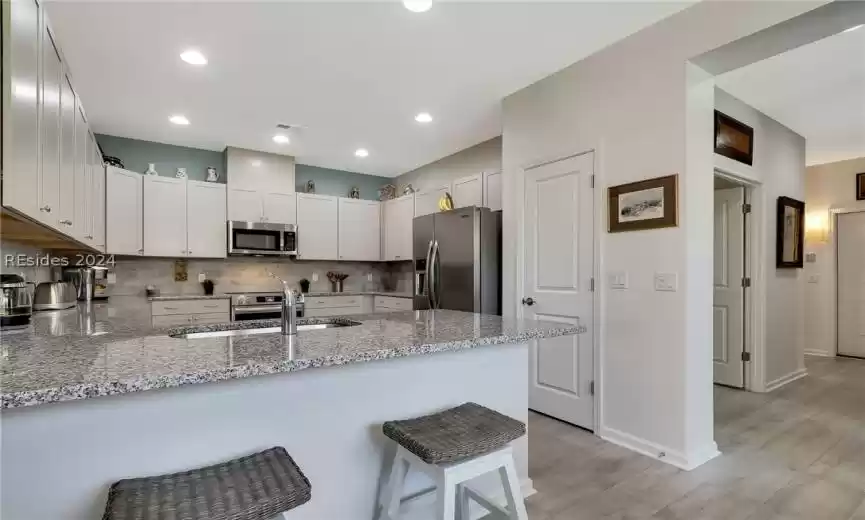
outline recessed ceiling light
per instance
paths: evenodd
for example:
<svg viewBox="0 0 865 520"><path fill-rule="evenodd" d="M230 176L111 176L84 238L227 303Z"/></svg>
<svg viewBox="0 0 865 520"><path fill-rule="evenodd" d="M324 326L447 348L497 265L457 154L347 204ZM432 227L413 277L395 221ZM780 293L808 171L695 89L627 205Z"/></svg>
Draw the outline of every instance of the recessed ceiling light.
<svg viewBox="0 0 865 520"><path fill-rule="evenodd" d="M865 24L860 24L847 29L844 31L843 32L845 33L854 31L863 27Z"/></svg>
<svg viewBox="0 0 865 520"><path fill-rule="evenodd" d="M402 0L405 8L413 12L419 12L417 13L428 11L432 6L432 0Z"/></svg>
<svg viewBox="0 0 865 520"><path fill-rule="evenodd" d="M415 120L416 121L420 123L427 123L431 122L433 118L432 117L429 113L423 112L416 115Z"/></svg>
<svg viewBox="0 0 865 520"><path fill-rule="evenodd" d="M273 136L273 141L279 144L286 144L290 142L290 141L289 137L283 134L277 134Z"/></svg>
<svg viewBox="0 0 865 520"><path fill-rule="evenodd" d="M206 65L208 62L205 56L201 53L199 51L190 49L180 54L181 59L186 62L190 64L199 66Z"/></svg>
<svg viewBox="0 0 865 520"><path fill-rule="evenodd" d="M173 124L180 125L189 125L190 123L188 119L185 116L181 115L174 115L169 118L169 119Z"/></svg>
<svg viewBox="0 0 865 520"><path fill-rule="evenodd" d="M355 150L355 155L358 157L367 157L369 154L368 150L362 148Z"/></svg>

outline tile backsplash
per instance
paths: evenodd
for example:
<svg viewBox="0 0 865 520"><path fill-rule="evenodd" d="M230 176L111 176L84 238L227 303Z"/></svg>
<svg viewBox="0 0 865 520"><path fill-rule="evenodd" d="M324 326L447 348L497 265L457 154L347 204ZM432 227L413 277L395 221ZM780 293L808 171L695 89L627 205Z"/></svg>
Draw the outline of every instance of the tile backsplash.
<svg viewBox="0 0 865 520"><path fill-rule="evenodd" d="M215 282L215 293L238 291L258 291L279 290L281 284L268 275L268 270L299 288L298 282L302 277L311 280L311 291L330 291L330 284L326 276L327 271L340 271L349 275L344 284L344 290L380 290L383 277L389 276L388 265L380 263L309 261L295 261L287 259L272 259L256 257L233 257L225 259L188 259L188 280L184 282L174 282L174 258L161 258L117 257L115 266L116 282L112 289L113 295L145 295L145 285L152 285L164 295L193 294L202 294L203 290L198 280L199 272ZM318 282L312 282L313 273L318 273ZM366 277L372 273L372 282Z"/></svg>
<svg viewBox="0 0 865 520"><path fill-rule="evenodd" d="M37 283L51 280L51 272L50 267L44 266L27 266L27 262L31 262L47 253L43 250L19 243L6 240L0 240L0 255L2 255L2 262L0 262L0 273L7 274L18 274L23 276L25 280ZM19 265L19 259L24 261Z"/></svg>

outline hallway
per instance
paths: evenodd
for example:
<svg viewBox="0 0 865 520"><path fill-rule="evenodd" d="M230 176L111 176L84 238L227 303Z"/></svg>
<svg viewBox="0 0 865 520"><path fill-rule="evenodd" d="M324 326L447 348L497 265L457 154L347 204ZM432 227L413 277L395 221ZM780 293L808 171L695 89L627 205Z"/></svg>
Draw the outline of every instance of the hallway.
<svg viewBox="0 0 865 520"><path fill-rule="evenodd" d="M632 519L683 520L865 520L865 361L855 359L806 357L808 376L770 394L749 393L715 386L716 439L723 455L689 473L605 442L591 434L538 414L530 414L530 474L539 493L528 499L530 517L534 520Z"/></svg>

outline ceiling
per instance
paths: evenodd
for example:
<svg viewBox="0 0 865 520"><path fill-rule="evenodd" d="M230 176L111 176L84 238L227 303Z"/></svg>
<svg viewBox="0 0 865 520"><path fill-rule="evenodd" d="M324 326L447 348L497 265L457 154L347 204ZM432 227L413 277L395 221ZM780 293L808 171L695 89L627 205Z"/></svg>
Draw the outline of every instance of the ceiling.
<svg viewBox="0 0 865 520"><path fill-rule="evenodd" d="M95 132L214 150L230 145L297 156L300 163L392 177L501 134L500 99L632 33L688 6L689 2L469 3L441 2L425 13L411 13L398 2L360 3L72 1L48 2L49 16ZM202 68L181 62L179 53L192 47L201 50L210 62ZM281 146L272 141L278 122L302 126L289 132L291 144ZM192 123L188 126L173 126L167 119L174 114L184 114ZM435 120L426 126L413 121L416 113L428 111ZM369 149L368 158L354 157L357 148Z"/></svg>
<svg viewBox="0 0 865 520"><path fill-rule="evenodd" d="M835 35L725 74L716 78L718 86L806 138L806 161L809 166L865 156L865 27L856 30Z"/></svg>

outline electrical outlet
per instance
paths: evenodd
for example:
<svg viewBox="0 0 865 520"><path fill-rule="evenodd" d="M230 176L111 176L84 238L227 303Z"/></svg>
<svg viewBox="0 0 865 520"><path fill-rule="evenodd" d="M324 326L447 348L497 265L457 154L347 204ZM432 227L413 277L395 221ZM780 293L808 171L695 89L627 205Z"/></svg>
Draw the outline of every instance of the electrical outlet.
<svg viewBox="0 0 865 520"><path fill-rule="evenodd" d="M374 281L373 280L373 273L369 272L367 275L367 280L370 282Z"/></svg>
<svg viewBox="0 0 865 520"><path fill-rule="evenodd" d="M319 278L319 276L317 272L313 272L312 275L312 282L317 282Z"/></svg>
<svg viewBox="0 0 865 520"><path fill-rule="evenodd" d="M204 273L199 273L198 276L198 281L199 283L203 283L206 279L206 274Z"/></svg>
<svg viewBox="0 0 865 520"><path fill-rule="evenodd" d="M655 273L654 278L654 285L655 291L672 292L676 292L678 288L678 282L677 273Z"/></svg>

